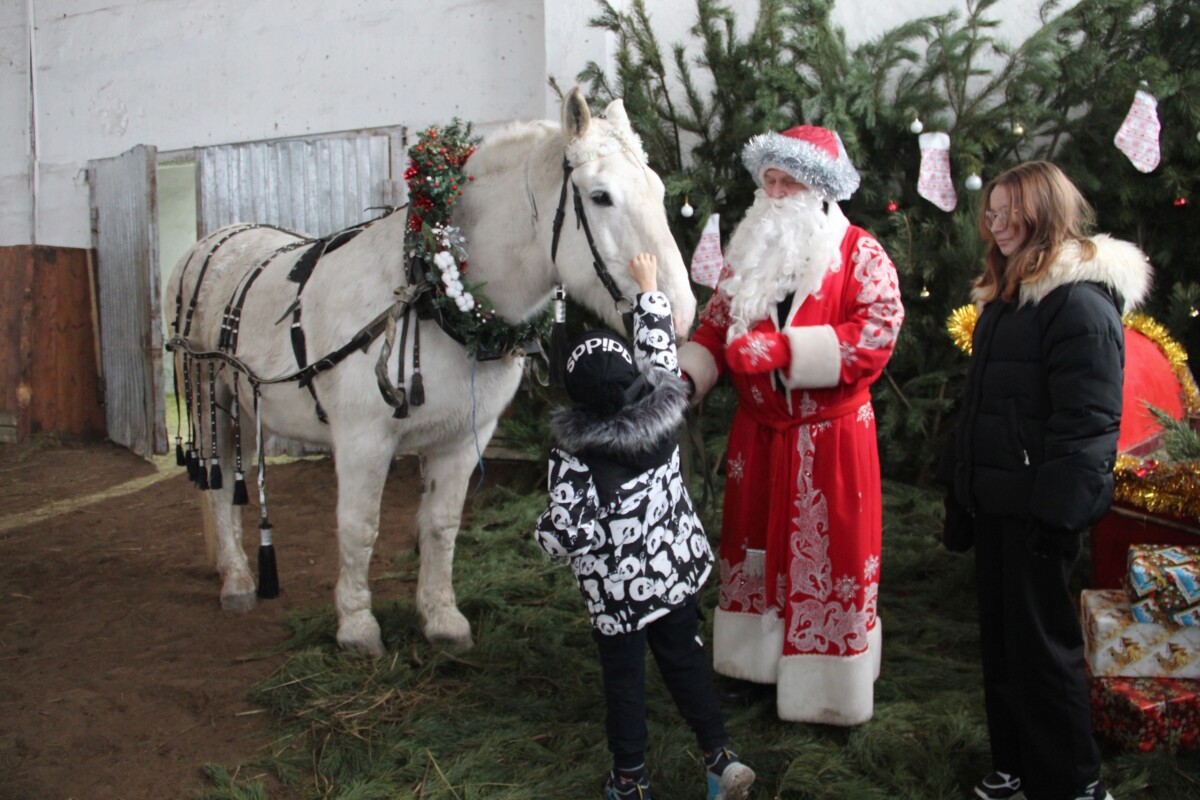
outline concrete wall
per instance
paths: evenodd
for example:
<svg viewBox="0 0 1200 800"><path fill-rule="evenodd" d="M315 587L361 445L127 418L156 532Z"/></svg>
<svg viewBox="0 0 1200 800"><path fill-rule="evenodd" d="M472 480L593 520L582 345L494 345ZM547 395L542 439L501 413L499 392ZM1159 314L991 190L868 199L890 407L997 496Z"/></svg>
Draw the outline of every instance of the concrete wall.
<svg viewBox="0 0 1200 800"><path fill-rule="evenodd" d="M394 125L417 127L463 117L484 130L514 118L557 117L558 101L546 83L551 75L567 90L588 60L607 65L613 43L586 22L599 11L595 0L289 0L0 0L0 198L0 245L31 243L89 247L88 192L84 172L89 160L117 155L140 143L169 151L201 146ZM834 13L852 43L865 40L913 16L966 8L963 0L841 0ZM686 40L695 15L695 0L652 0L647 4L663 45ZM1000 0L997 12L1015 41L1035 25L1037 0ZM728 0L745 25L754 20L758 0ZM621 9L629 0L612 0Z"/></svg>

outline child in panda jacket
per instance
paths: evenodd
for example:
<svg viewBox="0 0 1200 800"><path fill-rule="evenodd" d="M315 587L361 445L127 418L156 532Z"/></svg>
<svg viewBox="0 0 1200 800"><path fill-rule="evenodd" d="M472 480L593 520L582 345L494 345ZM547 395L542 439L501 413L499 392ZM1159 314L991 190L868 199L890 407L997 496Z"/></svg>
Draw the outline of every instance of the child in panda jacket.
<svg viewBox="0 0 1200 800"><path fill-rule="evenodd" d="M657 290L655 257L644 253L631 260L629 270L641 289L634 307L634 357L621 337L608 330L587 331L572 343L565 371L566 390L576 405L555 411L551 423L558 442L549 459L549 506L536 522L535 539L553 560L570 563L590 614L601 662L607 706L606 733L615 764L604 790L607 799L651 797L643 759L648 739L644 699L645 651L648 644L678 709L696 736L706 762L709 800L744 798L755 776L731 751L709 661L700 637L697 596L714 563L710 546L682 479L677 434L685 419L690 394L678 368L669 300Z"/></svg>

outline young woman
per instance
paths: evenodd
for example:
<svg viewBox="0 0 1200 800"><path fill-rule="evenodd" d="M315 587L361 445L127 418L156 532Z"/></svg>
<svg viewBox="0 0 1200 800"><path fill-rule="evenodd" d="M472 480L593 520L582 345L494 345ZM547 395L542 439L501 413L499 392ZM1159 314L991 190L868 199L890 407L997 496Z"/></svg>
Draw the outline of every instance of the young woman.
<svg viewBox="0 0 1200 800"><path fill-rule="evenodd" d="M1057 167L1047 162L1027 162L1004 172L986 186L980 228L988 245L984 272L972 289L979 313L960 416L943 461L941 475L948 488L945 538L952 550L975 546L986 712L994 771L974 788L980 798L1047 800L1102 800L1109 797L1100 775L1100 756L1091 731L1081 626L1067 584L1085 532L1109 510L1113 492L1113 470L1122 409L1124 350L1122 314L1141 302L1149 291L1150 267L1137 247L1103 235L1087 236L1093 212L1078 190Z"/></svg>

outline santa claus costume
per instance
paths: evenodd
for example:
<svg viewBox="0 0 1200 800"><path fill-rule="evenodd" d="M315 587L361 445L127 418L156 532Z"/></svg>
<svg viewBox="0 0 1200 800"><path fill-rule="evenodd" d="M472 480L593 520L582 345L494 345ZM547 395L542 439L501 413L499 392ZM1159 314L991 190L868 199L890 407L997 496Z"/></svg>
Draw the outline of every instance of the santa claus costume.
<svg viewBox="0 0 1200 800"><path fill-rule="evenodd" d="M873 712L873 684L879 672L882 634L877 612L882 524L879 461L870 386L879 377L893 350L904 314L894 265L878 242L864 230L850 224L836 203L855 192L860 180L835 132L810 125L754 137L744 148L742 161L759 184L755 202L731 239L722 276L691 341L680 348L679 363L701 397L727 372L739 398L728 441L720 558L720 599L714 622L714 668L720 675L775 686L780 719L848 726L869 721ZM761 187L772 169L803 185L788 197L771 196Z"/></svg>

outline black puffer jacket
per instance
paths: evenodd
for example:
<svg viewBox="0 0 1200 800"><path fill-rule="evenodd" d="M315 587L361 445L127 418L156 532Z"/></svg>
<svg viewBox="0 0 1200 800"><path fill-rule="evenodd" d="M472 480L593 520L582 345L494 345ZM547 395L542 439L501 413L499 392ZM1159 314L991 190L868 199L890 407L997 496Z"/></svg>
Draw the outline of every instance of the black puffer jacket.
<svg viewBox="0 0 1200 800"><path fill-rule="evenodd" d="M1093 238L1097 251L1093 259L1082 262L1078 245L1067 245L1043 279L1022 287L1017 302L992 301L983 307L974 331L973 352L960 416L940 472L952 489L952 500L972 514L987 514L1027 521L1050 533L1080 532L1098 521L1110 508L1113 490L1113 471L1122 410L1124 336L1121 315L1142 301L1149 290L1150 270L1144 256L1135 246L1103 235Z"/></svg>

